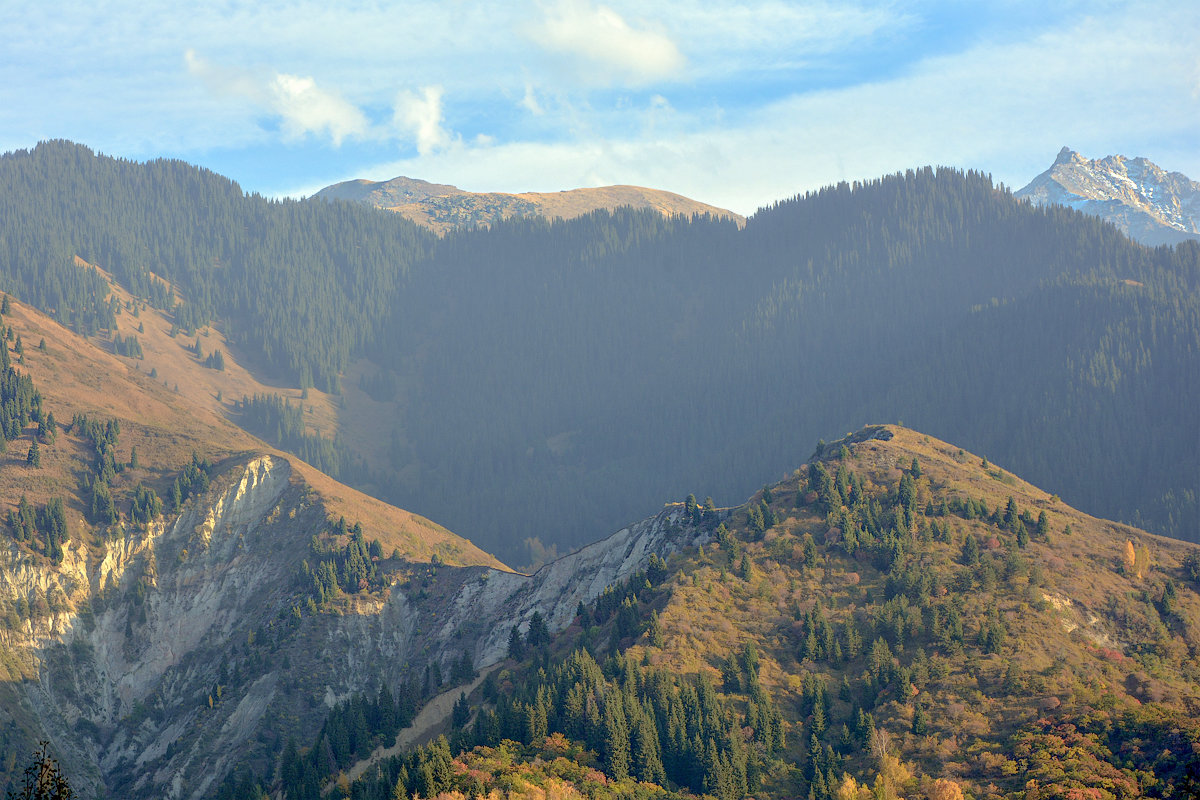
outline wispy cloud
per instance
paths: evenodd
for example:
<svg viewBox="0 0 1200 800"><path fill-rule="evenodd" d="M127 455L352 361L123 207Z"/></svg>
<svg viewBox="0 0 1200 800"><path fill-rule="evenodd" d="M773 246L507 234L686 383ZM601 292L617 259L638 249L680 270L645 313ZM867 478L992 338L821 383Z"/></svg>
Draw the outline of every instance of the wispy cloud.
<svg viewBox="0 0 1200 800"><path fill-rule="evenodd" d="M672 76L684 66L685 60L675 42L661 30L654 30L645 25L634 27L613 9L604 5L594 5L584 0L560 0L545 7L545 18L529 28L530 38L541 47L575 61L581 75L589 82L601 84L622 83L637 85Z"/></svg>
<svg viewBox="0 0 1200 800"><path fill-rule="evenodd" d="M170 154L217 168L257 191L403 173L482 190L552 189L606 182L657 185L740 211L841 178L865 178L927 162L983 168L1006 182L1019 183L1040 171L1063 143L1092 155L1139 154L1196 177L1200 174L1200 67L1196 49L1200 20L1185 3L1157 0L1132 3L1085 0L983 0L947 14L946 0L541 0L537 2L405 0L402 15L386 4L286 0L209 4L188 10L186 25L168 0L31 4L9 22L0 61L0 146L26 148L41 138L74 137L103 151L138 159Z"/></svg>
<svg viewBox="0 0 1200 800"><path fill-rule="evenodd" d="M185 54L185 63L190 74L202 80L209 90L218 94L237 96L246 99L278 117L285 136L293 140L308 135L326 136L336 148L348 137L366 137L372 133L366 114L336 92L319 87L313 78L277 72L269 77L257 75L253 72L214 65L189 49Z"/></svg>
<svg viewBox="0 0 1200 800"><path fill-rule="evenodd" d="M402 174L430 176L478 191L548 190L607 183L628 183L663 187L746 214L774 200L840 180L864 179L924 164L982 168L1016 188L1047 166L1063 143L1097 156L1115 152L1152 157L1169 168L1200 174L1186 134L1200 130L1200 106L1190 99L1196 83L1193 37L1199 26L1183 14L1151 19L1130 13L1080 19L1030 38L1000 42L983 41L961 51L920 60L900 75L843 87L793 93L732 115L710 114L707 109L676 107L668 92L650 95L646 103L609 112L628 123L619 131L594 110L584 133L554 141L502 141L490 146L466 146L427 157L386 163L373 169L374 178ZM1163 19L1172 22L1172 33L1162 32Z"/></svg>
<svg viewBox="0 0 1200 800"><path fill-rule="evenodd" d="M365 136L368 131L367 117L358 108L337 94L317 87L313 78L282 74L277 74L271 84L275 111L282 117L285 134L297 138L311 133L328 135L335 147L340 145L347 136Z"/></svg>
<svg viewBox="0 0 1200 800"><path fill-rule="evenodd" d="M525 93L518 105L528 111L535 116L540 116L544 115L545 111L539 101L535 90L531 82L526 82L525 89Z"/></svg>
<svg viewBox="0 0 1200 800"><path fill-rule="evenodd" d="M423 157L448 146L452 140L451 134L443 125L443 116L442 101L443 89L439 86L426 86L418 93L403 91L397 95L393 119L397 128L411 135L415 140L418 151Z"/></svg>

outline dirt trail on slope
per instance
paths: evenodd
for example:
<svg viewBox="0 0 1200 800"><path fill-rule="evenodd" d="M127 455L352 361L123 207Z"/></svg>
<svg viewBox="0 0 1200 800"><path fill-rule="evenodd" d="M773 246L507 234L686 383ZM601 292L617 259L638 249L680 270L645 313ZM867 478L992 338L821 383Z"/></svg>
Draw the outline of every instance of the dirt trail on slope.
<svg viewBox="0 0 1200 800"><path fill-rule="evenodd" d="M393 745L387 748L379 747L366 758L353 765L347 774L351 781L356 780L369 768L379 761L397 755L402 751L416 744L432 738L439 727L448 720L459 697L463 693L469 696L491 672L498 668L499 664L485 668L471 684L457 686L442 693L430 700L418 713L410 725L399 732Z"/></svg>

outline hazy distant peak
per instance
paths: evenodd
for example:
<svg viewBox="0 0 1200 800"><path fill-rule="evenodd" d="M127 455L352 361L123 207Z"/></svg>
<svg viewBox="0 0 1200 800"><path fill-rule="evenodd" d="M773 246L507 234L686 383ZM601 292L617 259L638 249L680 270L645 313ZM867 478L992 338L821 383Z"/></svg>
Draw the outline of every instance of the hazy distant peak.
<svg viewBox="0 0 1200 800"><path fill-rule="evenodd" d="M434 183L404 176L399 176L390 180L377 182L364 179L357 179L338 183L320 190L315 196L327 199L339 199L387 208L404 203L417 202L431 198L468 194L455 186Z"/></svg>
<svg viewBox="0 0 1200 800"><path fill-rule="evenodd" d="M1064 146L1059 152L1054 163L1055 166L1071 163L1074 160L1078 158L1082 158L1078 153L1067 146Z"/></svg>
<svg viewBox="0 0 1200 800"><path fill-rule="evenodd" d="M315 197L332 200L339 199L391 210L439 233L454 229L485 226L499 219L519 217L571 218L598 210L622 207L649 208L666 215L680 214L684 215L707 214L744 224L745 218L726 209L713 206L667 191L627 185L575 189L555 192L528 192L516 194L495 192L481 193L469 192L453 186L401 176L387 181L376 182L360 179L335 184L316 193Z"/></svg>
<svg viewBox="0 0 1200 800"><path fill-rule="evenodd" d="M1200 239L1200 184L1177 172L1168 172L1144 157L1128 158L1119 154L1091 160L1064 145L1050 167L1015 194L1038 205L1052 203L1066 206L1110 221L1133 238L1147 245L1174 244L1187 239Z"/></svg>

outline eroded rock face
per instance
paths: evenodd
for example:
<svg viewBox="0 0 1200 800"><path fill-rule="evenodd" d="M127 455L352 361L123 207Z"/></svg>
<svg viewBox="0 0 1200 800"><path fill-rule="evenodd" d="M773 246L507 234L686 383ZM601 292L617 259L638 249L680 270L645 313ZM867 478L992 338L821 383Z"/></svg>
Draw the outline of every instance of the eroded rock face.
<svg viewBox="0 0 1200 800"><path fill-rule="evenodd" d="M679 525L683 509L673 509L621 530L609 537L550 563L531 576L490 571L461 589L442 633L449 634L454 625L469 616L483 616L491 621L491 629L477 647L476 666L483 667L504 659L511 628L515 623L524 632L533 613L540 612L552 634L565 629L573 620L579 603L587 604L599 597L606 587L624 580L646 566L652 553L665 557L683 547L706 541L708 533Z"/></svg>
<svg viewBox="0 0 1200 800"><path fill-rule="evenodd" d="M401 684L437 662L445 675L465 651L479 669L503 660L512 626L525 630L534 611L540 613L553 633L568 627L580 602L589 603L607 588L646 566L651 554L665 555L708 538L706 532L682 525L682 507L673 507L526 575L479 567L439 567L436 597L412 599L398 584L383 598L355 598L339 613L300 611L298 577L311 537L326 525L326 512L294 478L286 460L266 456L249 459L215 479L207 494L189 501L180 515L136 529L122 529L96 553L75 542L58 567L14 548L0 552L0 598L9 604L33 597L34 617L15 629L0 630L0 646L26 664L27 679L15 685L15 697L56 748L76 788L85 796L202 798L244 757L269 759L291 734L300 745L313 740L329 707L353 694Z"/></svg>
<svg viewBox="0 0 1200 800"><path fill-rule="evenodd" d="M204 498L188 503L181 515L134 529L119 528L99 553L89 553L84 543L74 542L57 568L14 549L0 566L0 595L11 601L47 596L50 614L34 615L22 631L7 634L6 647L27 656L32 680L22 685L23 698L62 754L69 770L86 787L97 788L112 773L126 767L141 768L158 759L187 733L192 710L184 710L195 690L188 678L197 671L187 664L199 654L227 642L266 588L288 572L284 566L246 543L289 490L290 466L281 459L263 457L250 460L224 477Z"/></svg>

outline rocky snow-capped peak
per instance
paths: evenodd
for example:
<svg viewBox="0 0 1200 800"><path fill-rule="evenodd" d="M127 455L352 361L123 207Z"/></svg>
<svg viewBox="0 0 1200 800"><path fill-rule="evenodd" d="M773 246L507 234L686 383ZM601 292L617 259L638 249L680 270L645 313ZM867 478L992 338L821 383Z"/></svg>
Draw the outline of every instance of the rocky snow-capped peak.
<svg viewBox="0 0 1200 800"><path fill-rule="evenodd" d="M1167 172L1145 158L1128 159L1119 155L1090 160L1065 146L1059 153L1053 165L1016 193L1016 197L1027 198L1036 205L1051 203L1067 206L1109 221L1141 243L1153 246L1200 238L1200 184L1177 172Z"/></svg>

